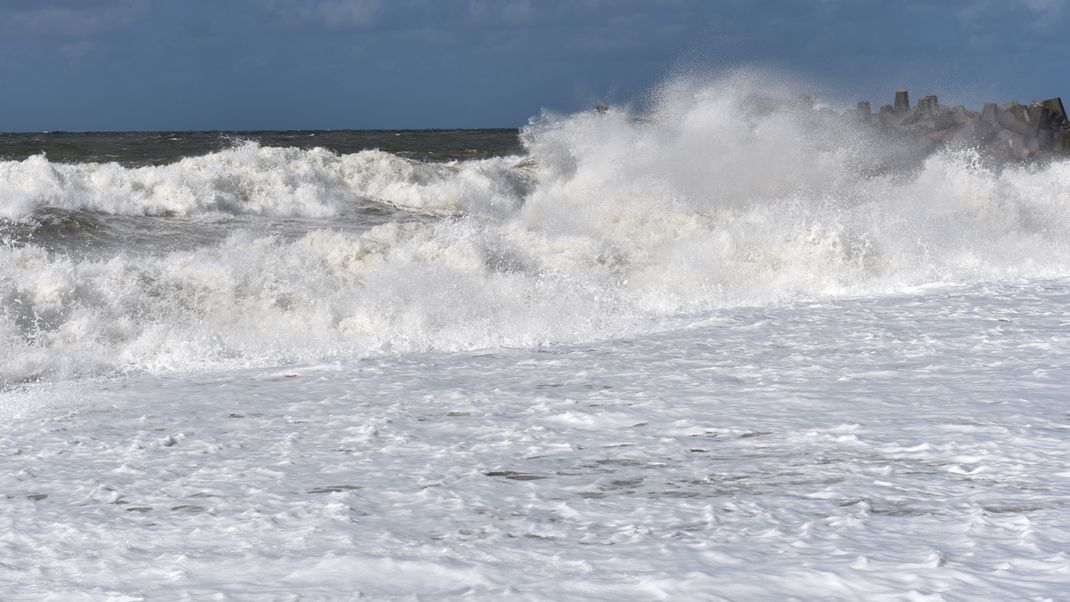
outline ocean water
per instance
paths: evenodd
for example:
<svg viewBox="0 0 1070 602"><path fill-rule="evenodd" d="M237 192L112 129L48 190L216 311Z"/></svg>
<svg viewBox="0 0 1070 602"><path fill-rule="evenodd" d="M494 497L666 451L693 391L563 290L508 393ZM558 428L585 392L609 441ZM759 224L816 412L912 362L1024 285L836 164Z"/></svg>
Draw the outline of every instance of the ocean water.
<svg viewBox="0 0 1070 602"><path fill-rule="evenodd" d="M0 493L0 598L117 599L185 598L324 599L467 596L482 599L1058 599L1070 574L1070 413L1070 161L1000 165L973 148L948 148L924 155L833 115L803 107L770 82L739 75L725 81L680 79L667 83L645 108L614 107L607 113L542 114L517 131L0 134Z"/></svg>

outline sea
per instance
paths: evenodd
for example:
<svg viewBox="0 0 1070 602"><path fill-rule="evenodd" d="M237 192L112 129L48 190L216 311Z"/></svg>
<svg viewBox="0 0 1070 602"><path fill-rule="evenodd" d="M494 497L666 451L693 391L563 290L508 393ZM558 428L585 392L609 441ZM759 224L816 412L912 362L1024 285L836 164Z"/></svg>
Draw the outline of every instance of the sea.
<svg viewBox="0 0 1070 602"><path fill-rule="evenodd" d="M476 130L40 133L0 133L0 600L338 600L342 599L617 600L1054 600L1066 597L1070 575L1070 160L1006 164L966 145L923 152L826 111L813 111L764 81L671 81L641 106L538 115L518 129Z"/></svg>

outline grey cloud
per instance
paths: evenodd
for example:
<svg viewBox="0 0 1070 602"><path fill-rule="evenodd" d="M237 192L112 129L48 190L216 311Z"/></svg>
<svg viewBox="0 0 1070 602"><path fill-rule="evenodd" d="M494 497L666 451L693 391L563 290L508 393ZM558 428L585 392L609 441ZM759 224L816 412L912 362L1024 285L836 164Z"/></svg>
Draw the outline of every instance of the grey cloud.
<svg viewBox="0 0 1070 602"><path fill-rule="evenodd" d="M319 20L329 27L335 28L356 27L362 27L372 24L382 12L382 4L380 0L324 0L315 4L314 9Z"/></svg>
<svg viewBox="0 0 1070 602"><path fill-rule="evenodd" d="M377 22L383 12L384 6L382 0L260 0L259 5L270 13L284 20L302 23L312 23L332 29L344 29L368 27Z"/></svg>
<svg viewBox="0 0 1070 602"><path fill-rule="evenodd" d="M1021 4L1030 10L1038 13L1052 15L1060 13L1067 5L1067 0L1020 0Z"/></svg>
<svg viewBox="0 0 1070 602"><path fill-rule="evenodd" d="M1012 19L1016 16L1031 19L1031 24L1034 29L1042 30L1051 28L1063 15L1066 9L1070 4L1070 0L1013 0L1009 2L997 0L975 0L961 5L958 11L959 18L965 23L970 24L992 20L1002 22L1009 18Z"/></svg>
<svg viewBox="0 0 1070 602"><path fill-rule="evenodd" d="M77 59L89 53L95 48L95 44L92 42L84 39L68 44L62 45L59 49L60 54L65 57L72 59Z"/></svg>
<svg viewBox="0 0 1070 602"><path fill-rule="evenodd" d="M33 7L18 8L18 3L3 16L3 25L0 29L11 36L34 37L56 36L61 37L88 37L131 27L143 18L147 11L148 6L146 0L116 0L103 3L84 3L79 5L63 2L39 4Z"/></svg>
<svg viewBox="0 0 1070 602"><path fill-rule="evenodd" d="M337 29L363 29L378 28L415 30L427 27L446 28L494 27L527 25L540 21L550 21L603 14L604 0L562 0L551 2L541 2L536 0L266 0L252 0L268 13L285 22ZM619 0L620 5L642 5L638 0ZM670 3L675 0L663 0Z"/></svg>
<svg viewBox="0 0 1070 602"><path fill-rule="evenodd" d="M535 9L531 0L511 0L507 1L495 0L471 0L468 8L470 16L477 22L495 21L510 24L518 24L526 22L533 17Z"/></svg>

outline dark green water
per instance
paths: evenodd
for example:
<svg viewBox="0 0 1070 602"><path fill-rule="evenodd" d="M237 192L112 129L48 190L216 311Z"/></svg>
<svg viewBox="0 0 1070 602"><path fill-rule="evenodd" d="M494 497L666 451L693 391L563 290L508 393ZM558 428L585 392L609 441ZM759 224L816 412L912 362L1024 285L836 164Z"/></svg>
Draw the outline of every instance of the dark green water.
<svg viewBox="0 0 1070 602"><path fill-rule="evenodd" d="M425 161L443 161L486 158L520 153L517 129L484 129L480 130L400 130L262 131L223 132L108 132L102 133L60 132L38 133L0 133L0 160L20 160L44 153L51 162L70 163L93 162L101 163L114 162L127 166L160 165L174 162L184 157L201 155L225 149L243 141L254 141L263 146L309 148L321 147L340 154L348 154L371 149L377 149L407 158Z"/></svg>

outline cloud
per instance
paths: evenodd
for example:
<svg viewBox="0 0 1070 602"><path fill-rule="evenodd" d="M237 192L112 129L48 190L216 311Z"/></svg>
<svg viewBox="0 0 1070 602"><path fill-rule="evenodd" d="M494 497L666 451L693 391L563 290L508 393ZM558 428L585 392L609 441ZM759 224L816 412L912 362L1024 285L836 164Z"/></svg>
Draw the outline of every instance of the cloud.
<svg viewBox="0 0 1070 602"><path fill-rule="evenodd" d="M1008 12L1012 14L1016 12L1020 13L1023 8L1038 17L1058 17L1069 4L1070 0L1013 0L1009 2L997 0L976 0L965 3L959 10L960 16L968 19L977 17L982 15Z"/></svg>
<svg viewBox="0 0 1070 602"><path fill-rule="evenodd" d="M114 0L93 6L91 2L80 5L70 5L66 3L54 3L50 6L38 6L31 8L17 9L2 16L3 25L0 29L8 35L26 37L88 37L121 30L131 27L143 18L147 11L147 4L145 0Z"/></svg>
<svg viewBox="0 0 1070 602"><path fill-rule="evenodd" d="M1070 4L1070 0L975 0L960 6L957 13L960 22L975 34L991 37L1008 35L1009 31L1017 29L1019 36L1023 34L1048 36L1061 35L1066 26L1065 10Z"/></svg>
<svg viewBox="0 0 1070 602"><path fill-rule="evenodd" d="M303 23L314 23L332 29L357 29L369 27L377 22L384 9L382 0L260 0L259 5L269 12L285 20Z"/></svg>
<svg viewBox="0 0 1070 602"><path fill-rule="evenodd" d="M77 59L89 53L95 48L95 44L92 42L84 39L71 43L60 46L59 51L62 56L72 59Z"/></svg>
<svg viewBox="0 0 1070 602"><path fill-rule="evenodd" d="M1067 6L1067 0L1020 0L1021 4L1025 6L1026 8L1035 12L1047 15L1057 15Z"/></svg>
<svg viewBox="0 0 1070 602"><path fill-rule="evenodd" d="M336 28L363 27L372 24L379 15L382 9L381 0L324 0L315 4L315 8L318 17L327 27Z"/></svg>
<svg viewBox="0 0 1070 602"><path fill-rule="evenodd" d="M456 28L514 26L529 24L535 17L537 12L544 13L557 12L567 14L575 9L575 0L565 0L549 9L534 0L277 0L253 0L254 4L275 17L291 24L315 26L338 30L386 28L398 30L416 30L424 28Z"/></svg>
<svg viewBox="0 0 1070 602"><path fill-rule="evenodd" d="M530 20L534 14L533 2L529 0L470 0L468 9L471 16L476 22L500 22L508 24L521 24Z"/></svg>

